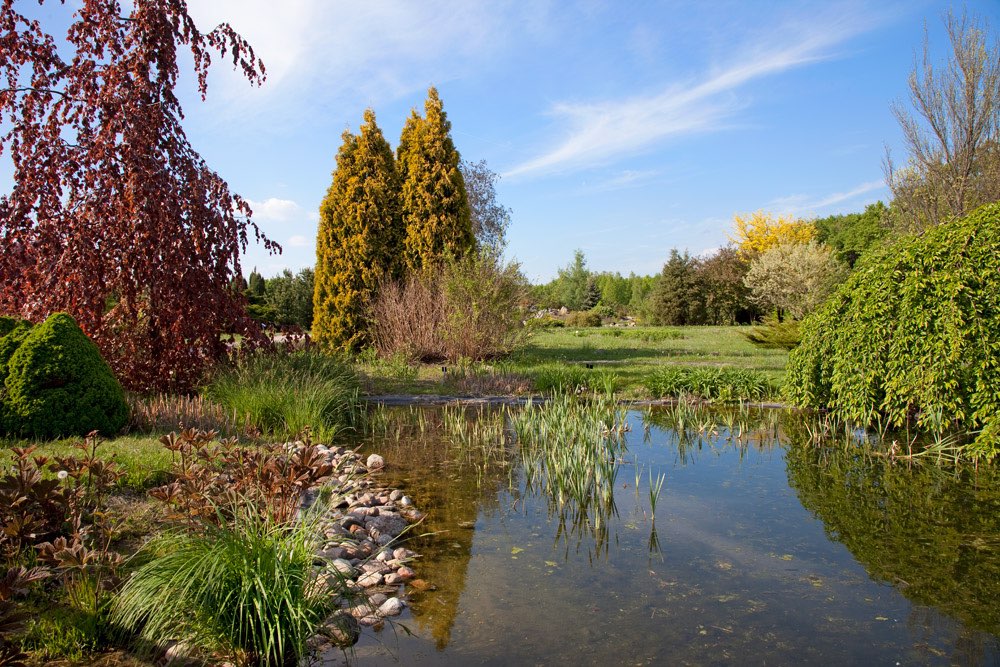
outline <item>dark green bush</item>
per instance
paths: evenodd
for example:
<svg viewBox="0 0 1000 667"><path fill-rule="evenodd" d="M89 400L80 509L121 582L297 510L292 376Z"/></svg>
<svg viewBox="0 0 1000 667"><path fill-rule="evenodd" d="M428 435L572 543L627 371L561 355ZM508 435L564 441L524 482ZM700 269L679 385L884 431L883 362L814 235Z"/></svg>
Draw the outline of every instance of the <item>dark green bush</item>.
<svg viewBox="0 0 1000 667"><path fill-rule="evenodd" d="M2 397L6 418L3 427L10 434L41 438L85 434L95 429L105 435L114 435L124 427L128 419L128 408L122 388L96 346L85 334L70 315L56 312L42 323L30 329L9 359ZM24 327L16 327L8 336L15 335Z"/></svg>
<svg viewBox="0 0 1000 667"><path fill-rule="evenodd" d="M566 317L565 324L569 327L600 327L602 322L600 314L590 311L576 311L571 313Z"/></svg>
<svg viewBox="0 0 1000 667"><path fill-rule="evenodd" d="M969 451L974 456L994 457L1000 445L1000 204L982 207L970 215L932 228L918 236L905 238L862 257L854 273L825 305L803 322L801 344L790 354L786 390L789 398L801 407L831 407L841 418L867 425L902 426L913 419L917 426L940 432L950 428L979 432Z"/></svg>
<svg viewBox="0 0 1000 667"><path fill-rule="evenodd" d="M7 317L0 317L0 393L2 393L5 380L8 372L7 368L11 357L26 337L32 326L29 322Z"/></svg>

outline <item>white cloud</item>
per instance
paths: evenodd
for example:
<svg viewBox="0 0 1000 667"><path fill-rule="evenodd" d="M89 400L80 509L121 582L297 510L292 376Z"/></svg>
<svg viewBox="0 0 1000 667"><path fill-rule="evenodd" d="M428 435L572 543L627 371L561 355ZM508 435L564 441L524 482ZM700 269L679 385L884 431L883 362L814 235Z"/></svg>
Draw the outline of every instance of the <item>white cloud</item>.
<svg viewBox="0 0 1000 667"><path fill-rule="evenodd" d="M508 177L569 171L594 166L649 149L654 144L670 137L715 130L748 102L735 95L738 89L755 80L793 68L833 57L832 48L862 30L862 26L843 16L829 20L813 16L811 27L788 24L763 35L758 43L743 49L743 55L728 67L709 73L700 81L686 84L674 83L655 94L607 101L555 104L549 112L567 128L563 141L543 154L516 165L503 175Z"/></svg>
<svg viewBox="0 0 1000 667"><path fill-rule="evenodd" d="M222 95L230 100L227 109L233 114L263 111L261 105L286 105L294 108L301 119L304 104L328 110L330 102L393 99L473 70L477 64L504 46L522 24L547 12L547 3L522 3L512 0L489 3L475 3L464 0L381 0L374 2L315 0L194 0L188 9L204 30L226 20L249 41L266 66L267 80L261 91L253 91L232 68L220 62L219 82ZM244 99L252 95L253 103L248 107L231 104L233 98Z"/></svg>
<svg viewBox="0 0 1000 667"><path fill-rule="evenodd" d="M303 247L307 247L312 244L309 239L303 235L293 235L287 239L286 244L289 248Z"/></svg>
<svg viewBox="0 0 1000 667"><path fill-rule="evenodd" d="M300 205L294 201L286 199L271 198L261 201L247 200L253 211L253 219L258 222L292 222L308 216Z"/></svg>
<svg viewBox="0 0 1000 667"><path fill-rule="evenodd" d="M807 195L800 194L777 198L771 201L768 208L776 209L778 213L791 214L814 214L827 208L846 202L851 201L861 196L886 187L883 180L865 182L848 191L833 193L812 201Z"/></svg>

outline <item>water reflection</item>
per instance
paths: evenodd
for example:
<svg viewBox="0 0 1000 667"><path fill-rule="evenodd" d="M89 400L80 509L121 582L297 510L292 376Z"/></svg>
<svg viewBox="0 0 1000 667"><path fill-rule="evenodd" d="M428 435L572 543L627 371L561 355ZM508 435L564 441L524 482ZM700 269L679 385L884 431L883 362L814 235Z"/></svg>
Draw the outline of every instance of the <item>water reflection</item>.
<svg viewBox="0 0 1000 667"><path fill-rule="evenodd" d="M993 467L946 469L933 465L907 465L868 455L858 449L801 445L791 447L786 455L789 485L795 490L803 506L824 522L828 537L844 544L875 580L890 584L915 603L934 607L962 621L966 626L994 634L1000 633L1000 478Z"/></svg>
<svg viewBox="0 0 1000 667"><path fill-rule="evenodd" d="M386 473L429 513L414 547L425 556L416 569L437 591L414 592L408 619L418 637L399 639L403 663L579 663L582 655L593 661L684 663L901 662L979 664L997 660L1000 625L1000 480L995 472L895 465L847 446L816 448L807 415L736 407L718 412L684 405L614 417L595 433L584 429L569 436L550 423L532 439L516 415L500 410L396 410L374 418L382 426L374 445L394 466ZM649 482L665 478L654 523Z"/></svg>

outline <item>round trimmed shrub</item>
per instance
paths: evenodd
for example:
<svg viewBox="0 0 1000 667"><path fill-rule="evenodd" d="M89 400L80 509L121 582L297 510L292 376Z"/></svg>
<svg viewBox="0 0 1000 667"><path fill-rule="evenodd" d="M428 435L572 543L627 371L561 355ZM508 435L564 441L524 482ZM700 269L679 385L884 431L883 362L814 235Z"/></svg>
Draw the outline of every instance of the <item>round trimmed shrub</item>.
<svg viewBox="0 0 1000 667"><path fill-rule="evenodd" d="M7 432L11 416L7 407L5 381L8 374L8 366L10 359L29 332L32 326L29 322L8 317L0 317L0 433Z"/></svg>
<svg viewBox="0 0 1000 667"><path fill-rule="evenodd" d="M921 235L905 238L861 258L855 272L824 305L802 323L802 343L789 356L786 386L788 397L801 407L828 407L845 419L867 425L880 422L896 428L913 419L917 426L939 432L953 427L977 433L968 453L989 458L1000 452L1000 204L981 207L968 216L931 228Z"/></svg>
<svg viewBox="0 0 1000 667"><path fill-rule="evenodd" d="M9 359L2 398L6 415L5 431L15 435L43 438L85 434L95 429L105 435L112 435L120 431L127 422L129 411L122 388L96 346L85 334L70 315L56 312L42 323L30 329Z"/></svg>

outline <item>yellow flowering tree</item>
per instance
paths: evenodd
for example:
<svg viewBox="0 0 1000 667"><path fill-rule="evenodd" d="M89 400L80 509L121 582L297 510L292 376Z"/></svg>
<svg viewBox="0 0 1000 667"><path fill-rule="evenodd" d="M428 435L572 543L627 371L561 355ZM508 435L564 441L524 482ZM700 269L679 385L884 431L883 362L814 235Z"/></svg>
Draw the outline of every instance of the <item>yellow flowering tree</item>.
<svg viewBox="0 0 1000 667"><path fill-rule="evenodd" d="M812 222L797 219L790 215L781 216L762 211L747 214L734 214L734 232L728 237L737 247L740 254L747 258L753 258L776 246L808 243L816 237L816 228Z"/></svg>

